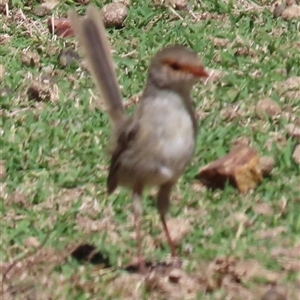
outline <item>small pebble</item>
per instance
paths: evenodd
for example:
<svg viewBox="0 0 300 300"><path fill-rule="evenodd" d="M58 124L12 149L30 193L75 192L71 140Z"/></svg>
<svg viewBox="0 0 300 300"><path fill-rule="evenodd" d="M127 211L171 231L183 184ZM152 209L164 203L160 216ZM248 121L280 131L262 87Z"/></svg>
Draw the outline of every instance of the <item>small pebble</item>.
<svg viewBox="0 0 300 300"><path fill-rule="evenodd" d="M178 283L180 279L182 276L182 270L175 268L177 269L172 269L169 274L169 280L174 283Z"/></svg>
<svg viewBox="0 0 300 300"><path fill-rule="evenodd" d="M0 66L0 82L3 80L5 72L5 69L3 65L1 63Z"/></svg>
<svg viewBox="0 0 300 300"><path fill-rule="evenodd" d="M299 165L300 165L300 144L298 144L295 148L292 156L294 160L294 162Z"/></svg>
<svg viewBox="0 0 300 300"><path fill-rule="evenodd" d="M267 176L270 175L270 174L274 168L275 164L275 161L273 157L266 156L262 156L261 158L260 156L259 162L263 176Z"/></svg>
<svg viewBox="0 0 300 300"><path fill-rule="evenodd" d="M32 11L32 12L35 16L42 17L43 17L50 14L51 12L52 11L48 8L42 5L38 5L40 6L36 6Z"/></svg>
<svg viewBox="0 0 300 300"><path fill-rule="evenodd" d="M58 58L59 60L59 64L64 67L68 66L75 62L79 59L79 55L74 50L70 49L63 49L60 53Z"/></svg>
<svg viewBox="0 0 300 300"><path fill-rule="evenodd" d="M256 105L256 109L255 107L256 114L260 119L264 119L266 116L270 118L273 118L278 116L281 112L282 111L280 106L274 101L268 98L260 100Z"/></svg>
<svg viewBox="0 0 300 300"><path fill-rule="evenodd" d="M128 10L126 6L126 5L123 4L118 2L116 3L111 3L104 6L101 10L103 18L104 23L106 27L112 27L119 28L123 27L124 20L125 20L128 14Z"/></svg>

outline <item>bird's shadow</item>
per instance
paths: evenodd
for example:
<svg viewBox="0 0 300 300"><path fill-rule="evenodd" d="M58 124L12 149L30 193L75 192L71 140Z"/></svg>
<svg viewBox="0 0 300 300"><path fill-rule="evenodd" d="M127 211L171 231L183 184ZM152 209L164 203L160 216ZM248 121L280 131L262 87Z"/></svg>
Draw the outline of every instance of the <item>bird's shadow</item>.
<svg viewBox="0 0 300 300"><path fill-rule="evenodd" d="M71 256L76 260L81 263L90 263L94 265L101 265L105 268L109 268L113 267L107 254L102 253L98 251L96 247L90 244L80 244L71 252ZM149 272L156 270L163 273L168 272L172 269L181 267L181 263L177 260L174 262L170 261L166 262L167 261L158 262L147 260L145 263L146 271ZM140 272L139 264L137 262L133 262L121 268L121 270L125 271L131 274L139 274Z"/></svg>

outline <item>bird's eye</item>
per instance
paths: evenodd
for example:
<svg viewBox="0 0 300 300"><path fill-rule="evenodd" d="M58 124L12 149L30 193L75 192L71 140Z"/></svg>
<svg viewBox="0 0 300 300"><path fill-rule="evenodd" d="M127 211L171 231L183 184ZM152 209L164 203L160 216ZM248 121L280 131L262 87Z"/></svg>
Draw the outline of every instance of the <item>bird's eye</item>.
<svg viewBox="0 0 300 300"><path fill-rule="evenodd" d="M174 62L172 63L170 63L170 67L174 70L176 71L180 69L180 65L178 63Z"/></svg>

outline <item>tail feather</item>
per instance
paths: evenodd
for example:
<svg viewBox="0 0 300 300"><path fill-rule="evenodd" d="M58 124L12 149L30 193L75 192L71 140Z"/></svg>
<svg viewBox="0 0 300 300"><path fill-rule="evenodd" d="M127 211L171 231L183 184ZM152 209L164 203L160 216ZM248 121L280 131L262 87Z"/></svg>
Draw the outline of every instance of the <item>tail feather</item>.
<svg viewBox="0 0 300 300"><path fill-rule="evenodd" d="M70 11L69 16L71 23L73 29L87 60L89 69L92 75L93 79L103 98L113 126L117 128L121 125L125 117L125 112L119 88L114 70L111 56L109 43L105 31L101 15L96 7L90 4L87 9L86 16L85 18L80 18L75 11Z"/></svg>

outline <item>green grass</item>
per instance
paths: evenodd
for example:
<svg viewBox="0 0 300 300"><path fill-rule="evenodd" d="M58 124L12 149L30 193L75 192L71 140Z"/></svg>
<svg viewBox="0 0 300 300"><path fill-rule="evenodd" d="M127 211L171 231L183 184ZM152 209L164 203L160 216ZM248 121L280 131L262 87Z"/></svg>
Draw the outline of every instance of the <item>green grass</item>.
<svg viewBox="0 0 300 300"><path fill-rule="evenodd" d="M277 247L292 249L299 241L300 224L299 209L299 189L300 169L291 158L296 141L288 137L282 148L275 143L268 149L265 144L277 133L285 138L285 125L291 122L300 123L300 98L288 99L276 85L292 76L300 76L299 21L284 22L280 19L274 19L269 9L237 11L235 0L228 4L217 1L201 1L201 5L191 0L193 12L206 12L212 16L196 23L188 12L178 12L184 20L177 20L169 9L147 5L151 1L132 1L124 29L109 29L108 33L113 47L117 73L123 96L127 99L140 92L143 87L149 60L156 51L166 45L176 43L188 45L201 55L206 66L224 72L225 76L214 84L198 84L193 93L197 110L201 114L196 154L191 164L174 190L170 216L189 220L193 228L179 248L180 256L186 261L191 272L199 272L200 263L210 264L217 256L228 256L243 260L255 260L264 268L281 275L279 283L293 289L297 277L296 272L285 270L278 259L271 256L271 251ZM12 39L0 47L0 62L7 71L0 84L13 90L9 95L1 98L1 157L6 169L6 175L1 184L1 239L0 258L3 263L20 259L29 252L28 237L34 237L41 243L45 240L44 249L56 249L65 259L57 263L49 264L49 270L43 270L43 260L35 266L25 265L21 271L30 274L27 281L32 283L37 273L47 277L55 299L118 299L125 299L124 293L110 290L113 281L124 274L117 268L128 263L136 254L130 195L125 189L107 198L105 187L109 157L105 152L110 133L108 116L99 109L91 109L92 95L97 93L88 73L75 64L65 68L58 65L58 55L61 49L78 47L75 39L53 39L46 29L47 17L39 19L31 14L29 8L34 2L13 1L12 15L22 8L27 19L24 26L16 18L9 19L0 14L4 26L0 30L1 35L7 34ZM226 154L230 149L232 140L240 136L246 136L251 140L251 144L260 154L274 157L276 164L271 177L266 178L254 192L244 196L228 185L223 191L197 190L193 188L194 178L200 167ZM166 244L154 247L161 230L155 204L149 197L145 197L142 226L146 239L143 251L148 259L164 261L169 252ZM83 267L68 255L70 247L83 242L95 245L98 250L108 257L115 270L104 272L88 264ZM59 100L55 102L39 102L27 99L26 90L32 79L49 69L58 89ZM255 114L255 105L260 99L270 97L280 105L283 112L278 120L259 120ZM21 52L27 48L38 51L40 58L39 66L25 66L21 61ZM264 280L245 279L244 284L253 295L267 286L268 280L262 276ZM229 105L239 106L240 115L232 121L221 118L220 111ZM205 295L200 290L199 299L224 299L231 292L217 288ZM274 229L284 225L286 232L272 238L258 238L257 231ZM235 213L243 213L250 221L251 225L245 227L240 236L236 237L240 222L234 220ZM255 213L254 209L257 202L267 203L273 210L273 214L263 215ZM62 16L74 4L69 1L60 4L53 11L54 16ZM215 47L212 41L215 37L228 39L229 44L223 48ZM242 47L250 47L254 56L239 56L234 54ZM13 203L12 194L17 191L25 197L24 203ZM144 299L152 299L153 293L145 291ZM186 255L185 248L192 244L192 253ZM88 228L89 220L94 222L95 229ZM84 6L78 6L78 10L84 13ZM287 203L282 212L281 203Z"/></svg>

